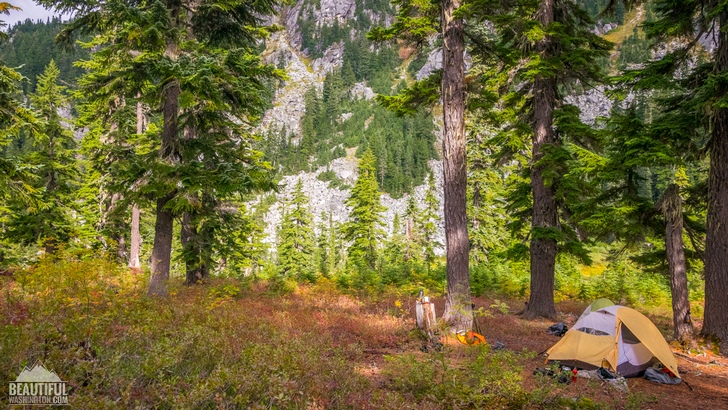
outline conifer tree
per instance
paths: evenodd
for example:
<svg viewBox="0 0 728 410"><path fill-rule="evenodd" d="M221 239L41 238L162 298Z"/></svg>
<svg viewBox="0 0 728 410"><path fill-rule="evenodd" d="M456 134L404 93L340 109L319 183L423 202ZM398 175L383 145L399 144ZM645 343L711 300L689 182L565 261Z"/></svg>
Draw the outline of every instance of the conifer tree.
<svg viewBox="0 0 728 410"><path fill-rule="evenodd" d="M639 118L636 107L632 105L627 110L615 109L601 132L603 150L593 152L574 145L568 146L576 159L570 167L572 173L581 175L593 189L578 206L572 208L581 226L594 237L605 241L616 239L623 243L621 250L630 249L641 251L635 259L645 266L667 264L671 285L675 338L681 341L689 341L692 337L686 268L689 256L696 257L683 243L683 232L694 230L695 211L684 207L678 183L685 186L687 177L669 176L669 186L663 192L653 186L646 175L648 171L657 172L681 167L696 159L690 150L676 150L670 138L666 138L659 124L646 124ZM643 251L645 239L656 238L665 244L664 251L647 253Z"/></svg>
<svg viewBox="0 0 728 410"><path fill-rule="evenodd" d="M286 203L278 237L278 260L279 270L282 275L289 277L295 277L299 279L314 279L314 259L316 248L312 217L309 210L309 200L303 191L302 179L298 179L290 200Z"/></svg>
<svg viewBox="0 0 728 410"><path fill-rule="evenodd" d="M100 82L109 85L119 84L118 78L131 77L137 79L136 84L147 83L141 91L149 107L160 107L161 130L155 155L148 155L133 181L145 180L138 192L156 201L156 216L149 295L165 295L169 275L174 218L185 210L197 212L200 216L188 219L205 237L194 237L190 243L214 244L214 229L203 229L202 220L213 221L209 226L220 227L225 218L217 210L233 193L263 188L268 168L251 148L251 125L260 118L267 90L260 79L280 76L273 67L262 65L255 49L256 42L271 31L264 26L263 18L274 13L278 0L220 2L216 0L197 2L155 0L142 6L134 0L97 1L43 0L42 4L63 12L73 12L77 17L59 36L62 41L80 31L102 33L108 49L128 64L119 64L119 70ZM211 249L198 247L195 252L186 252L190 257L208 259Z"/></svg>
<svg viewBox="0 0 728 410"><path fill-rule="evenodd" d="M18 85L23 78L17 71L6 66L5 62L0 62L0 149L4 149L14 139L20 136L23 131L32 134L39 132L39 124L33 112L22 104L17 98L20 90ZM0 155L0 199L12 196L27 203L36 192L32 183L33 175L22 167L16 159ZM6 2L2 2L0 6L0 14L8 14L13 10L20 9ZM4 32L0 32L0 41L7 41L7 36ZM0 26L6 26L4 22L0 20Z"/></svg>
<svg viewBox="0 0 728 410"><path fill-rule="evenodd" d="M338 222L334 222L332 212L329 212L328 219L328 236L329 242L328 246L330 258L329 261L329 272L333 275L337 270L343 258L342 253L343 254L340 228L340 224Z"/></svg>
<svg viewBox="0 0 728 410"><path fill-rule="evenodd" d="M366 150L359 161L357 181L351 191L351 195L344 203L351 208L350 219L344 227L344 238L349 241L348 256L358 267L375 269L379 248L384 234L382 227L383 223L381 213L386 209L381 205L375 165L376 159L371 150Z"/></svg>
<svg viewBox="0 0 728 410"><path fill-rule="evenodd" d="M403 232L399 215L399 213L395 213L393 221L393 225L392 233L388 239L385 251L385 259L388 264L394 265L407 260L405 248L407 246Z"/></svg>
<svg viewBox="0 0 728 410"><path fill-rule="evenodd" d="M416 202L414 195L410 195L407 201L407 206L405 215L406 219L405 224L405 238L406 242L403 250L404 254L404 260L417 259L422 255L422 230L421 212Z"/></svg>
<svg viewBox="0 0 728 410"><path fill-rule="evenodd" d="M472 311L469 266L469 245L466 202L467 192L465 109L466 92L465 85L465 39L466 25L461 12L468 2L460 0L444 0L436 2L407 0L393 0L392 4L398 7L397 20L390 27L373 29L369 34L369 38L378 41L398 39L419 45L424 44L428 37L439 32L442 37L442 70L429 77L413 84L393 96L378 96L378 100L385 106L401 115L414 114L419 106L436 104L442 98L443 120L444 217L445 223L448 291L443 319L454 333L472 328Z"/></svg>
<svg viewBox="0 0 728 410"><path fill-rule="evenodd" d="M24 135L34 135L40 131L40 124L33 112L22 104L17 97L20 93L19 85L23 77L16 71L8 67L4 62L0 61L0 223L5 225L8 217L12 214L5 199L13 198L18 207L36 205L37 207L39 194L34 183L35 176L15 157L6 153L7 146L14 140ZM4 1L0 6L0 14L9 14L10 11L20 9ZM6 263L5 243L0 243L0 264ZM10 241L15 241L15 238L9 238L7 230L3 229L0 233ZM7 41L7 36L4 32L0 32L0 41ZM0 20L0 28L7 25Z"/></svg>
<svg viewBox="0 0 728 410"><path fill-rule="evenodd" d="M435 258L434 249L442 245L436 240L437 227L437 223L440 219L439 214L439 201L436 195L434 175L431 171L428 178L428 186L424 200L425 206L423 210L422 221L422 237L424 244L424 257L428 264L428 271Z"/></svg>
<svg viewBox="0 0 728 410"><path fill-rule="evenodd" d="M332 254L333 250L331 247L331 239L329 238L330 232L328 224L328 218L326 213L322 212L321 217L321 222L318 226L318 231L319 233L316 238L316 250L315 265L321 275L325 277L329 277L331 273L332 261L333 256Z"/></svg>
<svg viewBox="0 0 728 410"><path fill-rule="evenodd" d="M630 71L624 76L638 89L650 90L668 88L672 96L663 100L663 115L654 121L676 151L702 153L705 148L709 153L710 167L708 176L705 257L705 300L704 321L701 333L705 336L718 339L722 354L728 353L728 299L724 298L728 291L728 255L725 251L728 247L728 194L728 109L723 102L728 92L725 79L728 75L728 33L724 28L728 23L728 13L723 2L716 1L700 2L688 2L673 0L656 0L653 6L656 17L655 21L644 23L644 29L648 38L654 40L656 46L677 39L677 46L671 48L661 59L650 62L640 69ZM695 66L694 56L699 53L700 41L706 35L716 40L716 46L707 60ZM706 140L704 146L695 142Z"/></svg>
<svg viewBox="0 0 728 410"><path fill-rule="evenodd" d="M563 164L568 154L563 145L570 138L589 145L588 129L580 122L578 108L564 104L564 91L576 85L587 86L602 81L602 74L596 60L606 55L612 45L590 31L593 23L584 10L575 2L562 0L541 0L537 2L512 2L484 0L473 2L469 10L473 12L472 19L492 23L496 33L482 27L473 31L475 50L487 72L481 77L489 88L483 100L492 103L497 100L490 118L498 128L496 139L502 156L521 156L523 151L530 149L530 157L525 165L522 183L513 192L511 199L514 212L530 221L531 293L524 315L528 319L540 316L551 317L555 315L554 298L555 262L558 248L575 251L583 258L588 257L578 244L578 235L570 228L568 205L579 197L574 188L564 183L560 178L568 173Z"/></svg>
<svg viewBox="0 0 728 410"><path fill-rule="evenodd" d="M46 253L53 253L61 244L65 243L74 235L75 225L72 219L74 190L78 183L79 173L76 160L76 144L73 133L63 125L59 110L68 109L68 100L65 87L58 84L59 70L52 60L43 73L38 78L38 84L36 92L30 96L31 105L43 122L38 133L33 133L33 149L23 161L34 168L38 176L36 189L40 192L40 201L37 207L28 208L23 202L17 202L12 206L14 215L8 225L8 234L26 244L37 242L44 247Z"/></svg>

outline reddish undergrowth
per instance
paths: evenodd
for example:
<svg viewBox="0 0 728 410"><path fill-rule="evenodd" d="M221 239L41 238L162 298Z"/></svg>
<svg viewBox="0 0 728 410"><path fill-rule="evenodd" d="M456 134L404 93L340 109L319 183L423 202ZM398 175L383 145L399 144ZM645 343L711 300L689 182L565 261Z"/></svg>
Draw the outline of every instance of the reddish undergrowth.
<svg viewBox="0 0 728 410"><path fill-rule="evenodd" d="M14 379L23 366L40 359L71 385L71 404L77 408L373 408L581 408L728 408L728 361L706 349L701 355L676 350L681 373L690 386L664 386L630 378L628 394L601 383L582 380L568 386L531 375L534 368L543 366L543 357L537 355L559 339L544 332L552 322L544 320L524 321L517 314L524 301L483 296L474 300L480 311L479 326L488 341L506 344L503 351L466 347L445 337L442 350L426 342L414 328L414 297L393 292L360 297L344 294L325 279L315 286L299 286L293 293L277 294L266 284L221 279L190 287L175 285L168 299L150 299L145 296L145 277L95 262L80 262L68 265L49 265L0 281L0 397L6 397L7 382ZM562 319L571 325L586 304L569 301L557 304ZM645 312L660 326L669 325L669 318ZM442 313L443 299L434 297L438 312Z"/></svg>

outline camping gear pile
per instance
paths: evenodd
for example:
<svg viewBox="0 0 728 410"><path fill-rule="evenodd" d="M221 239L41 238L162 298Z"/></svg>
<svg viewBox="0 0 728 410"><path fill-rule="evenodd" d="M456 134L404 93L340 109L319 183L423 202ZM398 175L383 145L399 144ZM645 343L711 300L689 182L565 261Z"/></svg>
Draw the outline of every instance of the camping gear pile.
<svg viewBox="0 0 728 410"><path fill-rule="evenodd" d="M561 322L559 323L551 326L547 329L547 333L553 335L560 337L561 337L566 333L568 329L565 323Z"/></svg>
<svg viewBox="0 0 728 410"><path fill-rule="evenodd" d="M571 329L565 332L562 338L547 351L548 361L555 362L574 368L588 370L607 369L619 377L636 377L642 374L658 362L677 379L680 377L676 360L669 346L657 328L647 317L633 309L623 306L615 305L607 299L599 299L587 308Z"/></svg>

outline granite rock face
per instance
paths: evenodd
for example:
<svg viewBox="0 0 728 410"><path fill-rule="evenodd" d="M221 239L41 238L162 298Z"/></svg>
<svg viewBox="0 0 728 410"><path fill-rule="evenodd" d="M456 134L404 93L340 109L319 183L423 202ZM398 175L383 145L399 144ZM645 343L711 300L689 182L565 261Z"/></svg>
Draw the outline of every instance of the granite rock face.
<svg viewBox="0 0 728 410"><path fill-rule="evenodd" d="M587 90L585 93L576 95L569 95L565 97L565 102L580 108L580 118L582 122L590 125L594 125L598 117L608 117L613 106L613 101L609 99L605 93L604 87L600 86L595 88Z"/></svg>
<svg viewBox="0 0 728 410"><path fill-rule="evenodd" d="M298 0L293 4L287 5L281 11L277 20L268 22L284 27L266 40L266 49L263 55L264 61L285 69L288 77L275 92L273 106L264 116L258 130L263 135L270 131L286 132L294 143L300 140L302 130L301 123L305 110L305 93L313 87L320 95L326 75L342 66L344 54L344 42L336 42L324 50L320 58L311 59L308 50L302 50L303 39L298 22L313 20L313 27L329 27L335 24L343 25L360 13L368 16L370 21L386 25L392 24L394 17L366 9L364 0ZM318 180L317 176L328 169L333 171L342 182L350 187L354 185L357 175L355 149L348 149L346 157L333 160L328 166L311 171L283 177L274 203L264 217L267 237L264 241L274 249L277 241L276 234L282 218L282 208L284 200L290 197L298 179L302 179L304 191L310 200L310 209L316 224L320 224L322 214L331 214L334 221L343 223L349 219L349 209L344 203L350 194L349 190L332 187L330 182ZM404 216L409 196L397 199L383 193L380 201L386 208L382 219L386 222L386 232L391 233L395 213ZM441 50L437 49L430 53L427 63L417 75L418 79L425 77L441 67ZM358 82L349 91L349 98L371 100L377 95L366 82ZM434 172L437 192L442 214L442 167L440 161L431 161L430 166ZM413 192L420 207L423 206L427 187L425 179ZM438 243L444 244L444 228L441 216L438 228ZM339 118L342 122L351 120L351 113L345 113ZM363 34L353 31L349 34L353 38L361 38ZM441 247L435 250L441 255L445 250ZM257 200L249 205L255 208Z"/></svg>
<svg viewBox="0 0 728 410"><path fill-rule="evenodd" d="M277 241L277 231L282 219L283 207L286 200L291 198L293 190L298 180L302 180L303 190L310 200L309 209L314 217L314 223L318 230L318 224L328 222L321 217L327 218L330 212L333 221L341 223L348 221L350 210L344 203L350 195L349 189L342 190L330 186L330 182L322 181L317 178L319 174L326 171L327 167L322 167L312 172L302 172L298 174L284 177L279 184L279 191L276 195L276 200L264 217L266 224L265 232L268 236L263 240L274 249ZM381 217L385 224L384 228L388 235L392 234L395 214L399 214L401 219L405 214L409 195L396 199L386 194L382 194L380 200L386 209ZM357 159L353 156L354 150L349 150L351 154L346 157L333 160L328 167L336 176L349 186L353 186L357 177ZM440 161L431 161L430 166L433 170L435 178L436 195L440 203L439 212L440 217L437 225L437 242L441 245L445 244L443 216L442 165ZM424 200L427 190L426 179L422 184L414 188L413 194L420 210L424 207ZM437 255L445 254L443 246L439 246L434 250ZM250 205L255 208L255 202Z"/></svg>

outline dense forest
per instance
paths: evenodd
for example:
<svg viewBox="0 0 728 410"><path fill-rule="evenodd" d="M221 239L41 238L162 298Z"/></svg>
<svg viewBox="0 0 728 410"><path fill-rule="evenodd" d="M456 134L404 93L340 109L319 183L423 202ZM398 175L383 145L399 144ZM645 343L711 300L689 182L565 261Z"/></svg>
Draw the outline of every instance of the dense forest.
<svg viewBox="0 0 728 410"><path fill-rule="evenodd" d="M565 408L638 408L644 403L717 405L728 388L728 375L685 367L703 357L724 368L728 346L728 110L724 103L728 72L728 34L719 29L728 17L721 2L571 0L301 0L295 1L37 0L39 5L75 18L17 22L0 39L0 342L0 396L14 395L6 386L37 361L55 370L70 387L69 402L81 408ZM560 367L551 365L556 377L523 379L558 339L544 333L551 323L574 325L585 306L599 297L640 311L653 321L679 359L681 377L704 391L713 383L718 393L683 392L650 399L651 386L630 381L630 394L605 397L598 386L577 390L559 383ZM414 311L426 296L435 302L439 328L414 331ZM451 333L473 346L472 331L484 335L483 347L448 344ZM606 359L598 364L619 378L621 370ZM0 11L11 16L17 7L3 2Z"/></svg>

